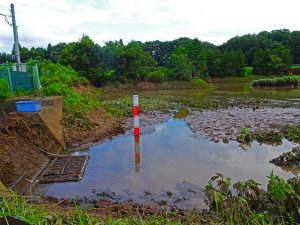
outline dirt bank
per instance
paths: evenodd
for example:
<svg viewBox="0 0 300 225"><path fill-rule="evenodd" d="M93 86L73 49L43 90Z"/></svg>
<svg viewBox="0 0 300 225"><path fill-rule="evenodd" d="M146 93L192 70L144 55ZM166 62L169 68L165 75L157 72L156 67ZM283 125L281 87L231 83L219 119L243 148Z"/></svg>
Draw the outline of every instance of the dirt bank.
<svg viewBox="0 0 300 225"><path fill-rule="evenodd" d="M269 129L277 129L283 126L298 124L300 123L300 110L297 108L290 108L268 107L259 108L257 109L244 107L246 108L235 108L211 110L206 110L201 112L195 111L190 114L186 119L188 124L196 136L204 136L211 140L217 141L226 140L236 140L238 134L242 128L247 128L252 131L263 131Z"/></svg>
<svg viewBox="0 0 300 225"><path fill-rule="evenodd" d="M125 132L124 123L120 120L115 118L108 115L102 110L92 110L88 115L89 120L94 126L90 129L78 129L71 127L65 127L64 132L65 140L68 147L75 147L101 141L107 138L111 138L116 135Z"/></svg>
<svg viewBox="0 0 300 225"><path fill-rule="evenodd" d="M21 191L26 190L29 184L28 180L41 168L48 159L38 148L43 149L51 153L57 153L60 148L58 145L39 129L38 125L33 124L31 121L20 114L16 113L12 113L0 119L0 180L5 184L9 186L14 185L19 180L18 184L16 185L16 189Z"/></svg>

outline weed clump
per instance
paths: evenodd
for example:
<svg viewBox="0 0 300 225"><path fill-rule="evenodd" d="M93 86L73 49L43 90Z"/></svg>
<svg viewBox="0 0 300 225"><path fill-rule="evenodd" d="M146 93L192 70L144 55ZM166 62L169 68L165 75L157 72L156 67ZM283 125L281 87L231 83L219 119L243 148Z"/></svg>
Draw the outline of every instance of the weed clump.
<svg viewBox="0 0 300 225"><path fill-rule="evenodd" d="M268 177L269 181L268 182L267 190L260 189L260 184L251 179L243 182L241 181L232 184L231 179L220 174L213 176L204 189L205 197L205 201L211 211L215 213L216 222L230 224L298 224L299 220L300 195L299 188L300 181L299 178L288 180L286 180L275 175L272 172Z"/></svg>
<svg viewBox="0 0 300 225"><path fill-rule="evenodd" d="M299 142L300 140L300 127L292 126L288 126L284 131L286 138L290 141L295 142Z"/></svg>
<svg viewBox="0 0 300 225"><path fill-rule="evenodd" d="M282 139L285 137L282 132L274 130L264 131L255 131L257 132L252 131L247 128L242 128L237 137L237 141L241 143L249 144L253 141L255 140L260 143L279 144L283 143L282 142Z"/></svg>
<svg viewBox="0 0 300 225"><path fill-rule="evenodd" d="M269 131L257 132L254 134L256 140L260 143L268 142L271 143L282 143L283 136L280 132L272 130Z"/></svg>
<svg viewBox="0 0 300 225"><path fill-rule="evenodd" d="M237 140L238 141L242 143L249 143L253 141L254 140L254 136L253 132L252 132L247 128L243 128L238 135Z"/></svg>

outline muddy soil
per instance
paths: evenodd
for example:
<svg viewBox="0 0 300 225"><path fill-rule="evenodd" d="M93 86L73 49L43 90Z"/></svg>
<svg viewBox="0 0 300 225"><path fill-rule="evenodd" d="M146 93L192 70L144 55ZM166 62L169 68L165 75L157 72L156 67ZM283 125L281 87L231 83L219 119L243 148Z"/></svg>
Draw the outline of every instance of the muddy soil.
<svg viewBox="0 0 300 225"><path fill-rule="evenodd" d="M38 125L33 124L31 121L20 114L16 113L12 113L0 119L0 179L5 185L10 186L15 185L15 188L21 192L25 191L29 185L29 181L34 175L48 160L47 156L40 151L39 148L51 153L57 153L61 147L57 144L39 129Z"/></svg>
<svg viewBox="0 0 300 225"><path fill-rule="evenodd" d="M300 124L300 109L296 108L263 107L263 108L246 108L235 108L211 110L206 110L201 112L195 111L191 113L186 119L187 123L195 134L195 136L203 136L209 139L217 142L220 141L236 140L238 134L242 128L247 128L252 131L264 131L270 129L278 129L282 126Z"/></svg>
<svg viewBox="0 0 300 225"><path fill-rule="evenodd" d="M92 110L88 115L89 120L95 125L93 128L85 130L73 128L65 127L64 132L65 140L68 147L77 147L101 141L105 139L110 138L118 134L125 133L126 129L125 130L124 124L121 120L114 118L108 115L102 110Z"/></svg>

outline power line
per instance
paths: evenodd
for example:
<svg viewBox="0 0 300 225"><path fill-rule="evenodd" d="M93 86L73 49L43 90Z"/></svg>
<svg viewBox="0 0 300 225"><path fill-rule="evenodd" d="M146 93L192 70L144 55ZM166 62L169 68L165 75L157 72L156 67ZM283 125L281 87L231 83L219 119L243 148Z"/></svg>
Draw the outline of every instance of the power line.
<svg viewBox="0 0 300 225"><path fill-rule="evenodd" d="M1 16L5 17L5 22L11 26L12 26L12 23L10 23L8 18L12 16L8 15L0 14Z"/></svg>

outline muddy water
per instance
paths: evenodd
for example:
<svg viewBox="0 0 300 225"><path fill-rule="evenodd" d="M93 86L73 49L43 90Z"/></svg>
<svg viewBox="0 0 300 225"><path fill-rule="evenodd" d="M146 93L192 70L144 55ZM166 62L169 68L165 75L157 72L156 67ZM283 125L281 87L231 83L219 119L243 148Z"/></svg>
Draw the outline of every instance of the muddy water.
<svg viewBox="0 0 300 225"><path fill-rule="evenodd" d="M235 181L253 178L262 184L262 187L266 187L267 175L272 171L285 178L293 177L292 173L286 172L270 163L268 161L293 148L293 144L285 140L282 145L277 147L253 143L250 148L245 151L239 147L239 143L232 141L227 144L213 142L201 137L195 137L184 119L171 119L166 122L153 126L151 133L147 132L148 128L144 126L139 140L135 140L131 131L104 143L91 147L88 152L91 157L88 163L84 178L78 182L62 183L40 186L40 191L47 195L52 195L58 197L75 196L93 198L97 197L95 193L91 193L93 188L100 196L116 200L132 200L140 202L154 202L160 205L174 205L180 208L204 207L203 198L201 189L216 172L221 172L230 177Z"/></svg>

